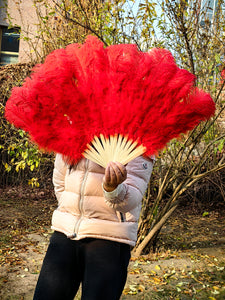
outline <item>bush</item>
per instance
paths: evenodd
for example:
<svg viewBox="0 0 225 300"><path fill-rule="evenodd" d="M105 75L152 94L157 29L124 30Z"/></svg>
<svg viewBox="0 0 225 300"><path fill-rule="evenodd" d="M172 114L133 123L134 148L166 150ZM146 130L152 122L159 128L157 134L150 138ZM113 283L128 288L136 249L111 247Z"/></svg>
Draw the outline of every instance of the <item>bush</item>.
<svg viewBox="0 0 225 300"><path fill-rule="evenodd" d="M45 154L29 141L29 137L24 131L15 129L15 127L8 123L4 117L4 110L5 104L10 95L12 87L21 85L23 81L30 73L32 68L32 64L17 64L13 65L8 65L0 68L0 80L1 84L0 91L0 100L1 98L0 107L0 162L1 160L0 169L1 174L0 181L0 187L3 188L5 187L23 183L27 183L34 187L39 187L39 182L45 183L47 178L51 177L52 167L53 155Z"/></svg>

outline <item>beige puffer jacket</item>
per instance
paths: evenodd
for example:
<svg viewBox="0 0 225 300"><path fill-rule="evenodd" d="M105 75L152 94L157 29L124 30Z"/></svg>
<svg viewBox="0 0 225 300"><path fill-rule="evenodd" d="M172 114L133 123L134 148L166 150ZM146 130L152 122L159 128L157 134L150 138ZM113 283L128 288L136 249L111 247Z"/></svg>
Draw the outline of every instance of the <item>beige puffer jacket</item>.
<svg viewBox="0 0 225 300"><path fill-rule="evenodd" d="M121 242L134 246L137 238L137 228L142 199L147 187L153 167L153 160L139 157L127 164L127 179L112 192L103 191L102 184L105 169L90 160L82 159L72 171L63 160L61 155L56 154L55 166L53 174L53 182L58 203L58 208L54 211L52 219L52 229L64 233L71 239L78 240L86 237L99 238Z"/></svg>

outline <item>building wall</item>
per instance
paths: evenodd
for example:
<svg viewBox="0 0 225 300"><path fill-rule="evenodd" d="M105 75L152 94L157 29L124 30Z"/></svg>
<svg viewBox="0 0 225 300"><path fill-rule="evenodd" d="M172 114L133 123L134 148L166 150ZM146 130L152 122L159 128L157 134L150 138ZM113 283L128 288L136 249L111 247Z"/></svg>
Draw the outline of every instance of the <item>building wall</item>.
<svg viewBox="0 0 225 300"><path fill-rule="evenodd" d="M5 9L3 8L4 4L5 1L6 3L9 1L0 0L0 25L2 25L6 26L7 24L6 19L7 15Z"/></svg>
<svg viewBox="0 0 225 300"><path fill-rule="evenodd" d="M31 60L31 56L35 57L34 56L33 51L30 47L28 42L23 39L23 36L28 36L26 37L31 38L37 50L40 46L40 40L36 36L37 27L38 19L35 9L33 5L33 0L9 0L5 1L0 1L0 7L4 3L8 9L8 13L10 17L10 20L7 18L6 9L1 8L0 15L0 26L8 26L11 22L14 27L21 27L21 36L19 44L19 62L27 62Z"/></svg>

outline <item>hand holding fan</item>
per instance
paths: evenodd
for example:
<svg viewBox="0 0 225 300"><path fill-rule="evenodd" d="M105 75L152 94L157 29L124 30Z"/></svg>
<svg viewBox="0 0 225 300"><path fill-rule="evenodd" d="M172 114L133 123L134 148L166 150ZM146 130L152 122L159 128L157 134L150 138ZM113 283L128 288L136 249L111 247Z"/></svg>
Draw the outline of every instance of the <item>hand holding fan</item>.
<svg viewBox="0 0 225 300"><path fill-rule="evenodd" d="M35 67L30 78L27 78L22 87L15 87L10 98L7 102L5 114L6 118L16 126L28 131L32 140L45 150L57 152L67 156L70 162L76 162L84 156L105 167L109 161L118 161L125 164L134 158L142 154L149 156L161 149L172 139L192 129L202 121L211 117L215 110L215 105L210 95L194 86L195 77L189 72L177 66L169 50L153 48L150 52L140 52L135 45L129 44L114 45L104 48L103 43L93 36L89 36L84 44L72 44L63 49L56 50L48 55L44 63Z"/></svg>

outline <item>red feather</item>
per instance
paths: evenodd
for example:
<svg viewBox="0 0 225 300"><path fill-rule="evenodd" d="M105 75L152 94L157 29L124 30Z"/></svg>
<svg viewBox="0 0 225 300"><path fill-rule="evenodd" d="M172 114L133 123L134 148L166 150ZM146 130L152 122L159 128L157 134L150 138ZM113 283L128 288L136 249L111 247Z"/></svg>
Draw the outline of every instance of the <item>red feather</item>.
<svg viewBox="0 0 225 300"><path fill-rule="evenodd" d="M61 153L75 161L80 160L87 145L91 143L94 137L103 134L106 138L111 135L120 134L140 143L147 149L145 155L151 155L164 147L172 139L192 129L202 121L210 118L215 113L215 105L210 95L194 86L195 77L189 72L177 66L172 55L168 50L155 48L148 52L140 52L135 45L129 44L114 45L104 48L103 43L93 36L89 36L84 44L72 44L63 49L56 50L48 55L44 63L34 68L31 78L27 78L22 87L16 87L12 90L12 94L6 105L5 114L6 118L16 126L28 131L32 138L41 148Z"/></svg>

